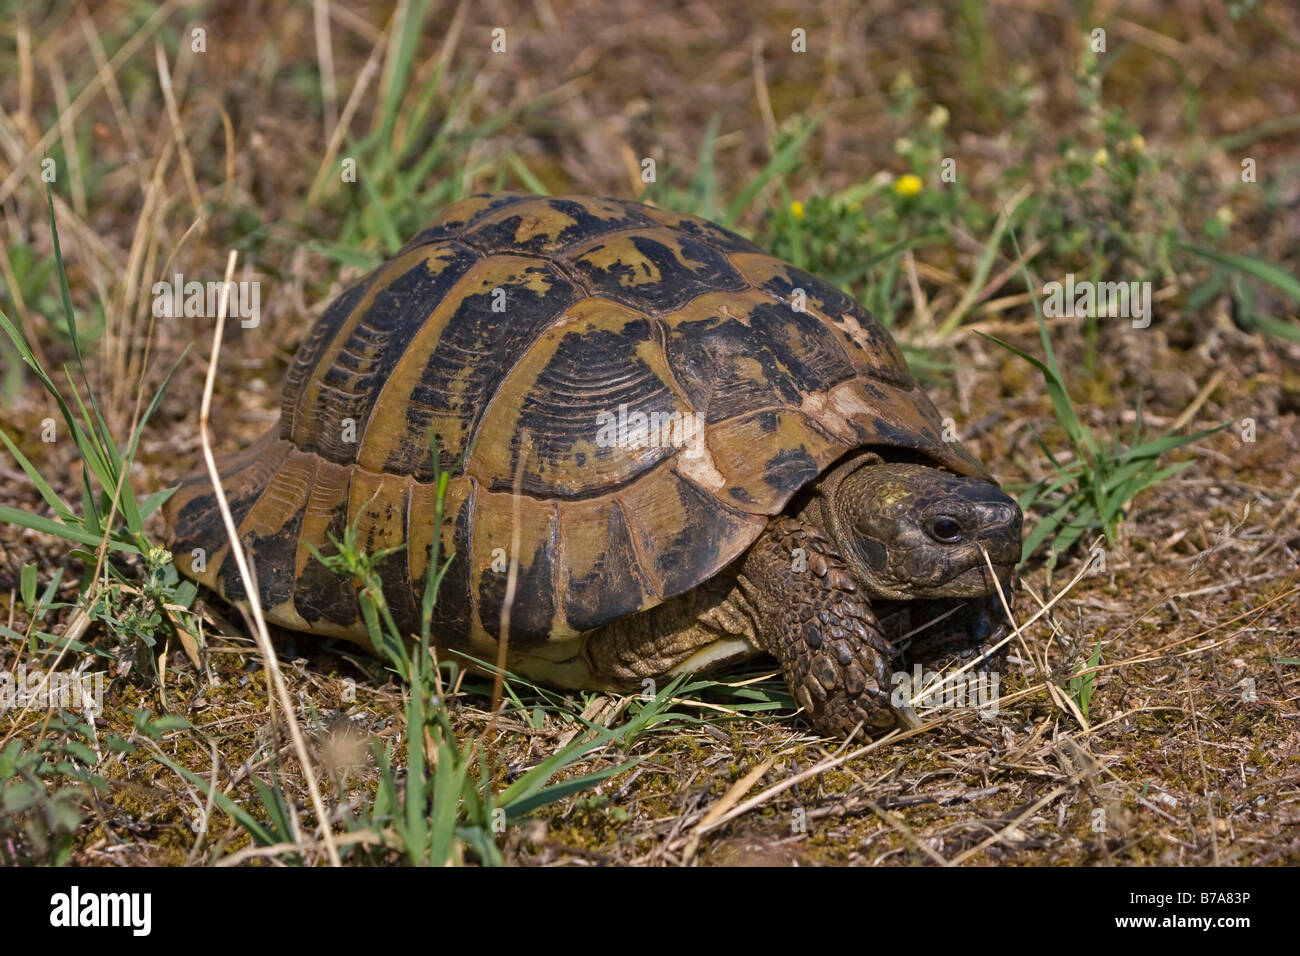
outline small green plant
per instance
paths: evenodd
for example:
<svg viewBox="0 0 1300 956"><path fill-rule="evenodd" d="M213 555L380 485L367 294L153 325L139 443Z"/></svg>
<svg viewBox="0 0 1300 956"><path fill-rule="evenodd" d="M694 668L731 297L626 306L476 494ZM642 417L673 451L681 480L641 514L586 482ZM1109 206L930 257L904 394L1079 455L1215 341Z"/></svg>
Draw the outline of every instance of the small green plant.
<svg viewBox="0 0 1300 956"><path fill-rule="evenodd" d="M38 590L36 565L25 565L20 572L19 596L28 619L23 632L0 624L0 635L38 661L65 652L110 658L143 660L149 673L155 667L153 649L160 631L184 617L197 589L190 582L181 582L165 551L152 545L142 528L145 520L167 499L170 489L138 498L129 478L139 439L166 386L166 381L146 408L124 448L113 438L85 374L80 331L71 303L51 196L46 195L54 246L53 267L45 276L56 280L74 364L62 370L68 390L60 388L20 328L0 309L0 326L6 346L31 371L54 400L62 420L61 431L75 442L82 471L80 509L65 501L9 434L0 429L0 439L45 502L52 516L0 505L0 520L59 537L76 545L67 557L103 571L103 578L86 573L74 603L57 598L67 565L57 569L44 589ZM91 791L107 791L107 783L96 772L100 758L94 726L57 709L34 725L13 725L0 747L0 862L68 862L75 834L84 819L84 802ZM90 622L102 623L120 642L113 652L79 640L68 628L56 635L55 614L70 609L82 609ZM109 736L102 746L121 752L120 739ZM143 584L131 569L132 562L144 564ZM36 287L24 291L30 304Z"/></svg>
<svg viewBox="0 0 1300 956"><path fill-rule="evenodd" d="M457 76L449 75L450 57L440 57L434 68L424 73L418 47L427 35L428 0L417 0L398 9L399 23L392 36L399 38L384 72L375 122L370 132L358 139L348 138L340 160L320 170L310 192L308 204L326 194L325 182L341 175L340 162L346 161L355 173L328 201L337 214L330 221L330 235L307 244L340 262L367 269L395 253L439 211L464 196L469 186L495 173L495 189L505 188L508 167L525 187L546 192L512 153L501 158L479 154L478 146L503 130L521 122L520 113L545 106L545 98L536 98L515 107L495 110L482 119L472 116L474 74L465 70Z"/></svg>
<svg viewBox="0 0 1300 956"><path fill-rule="evenodd" d="M1074 674L1068 679L1064 688L1079 709L1085 720L1088 718L1097 674L1096 669L1100 663L1102 642L1098 640L1086 662L1081 662L1075 667Z"/></svg>
<svg viewBox="0 0 1300 956"><path fill-rule="evenodd" d="M179 629L189 636L200 632L189 609L197 594L197 586L193 581L181 579L168 551L160 547L151 547L144 556L143 581L137 583L138 569L125 570L110 562L105 565L109 580L105 586L99 589L86 608L92 622L101 623L117 644L116 658L120 662L141 660L147 672L152 674L160 640Z"/></svg>
<svg viewBox="0 0 1300 956"><path fill-rule="evenodd" d="M25 564L20 571L20 583L19 596L30 620L25 634L0 624L0 634L21 646L26 645L29 653L36 654L41 644L53 644L57 638L40 627L51 612L66 605L55 600L64 571L62 567L56 570L44 591L38 596L37 567L33 564Z"/></svg>
<svg viewBox="0 0 1300 956"><path fill-rule="evenodd" d="M769 186L781 187L785 176L801 163L803 147L821 124L823 117L819 115L797 121L775 135L770 146L768 160L735 194L731 201L724 204L724 188L716 163L717 117L710 124L685 186L678 186L677 166L661 170L640 198L646 202L713 221L727 228L736 229Z"/></svg>
<svg viewBox="0 0 1300 956"><path fill-rule="evenodd" d="M1300 279L1277 264L1254 257L1195 245L1179 243L1177 248L1213 263L1210 277L1189 295L1187 308L1198 308L1215 295L1225 292L1231 296L1234 304L1234 313L1243 327L1260 331L1295 342L1300 342L1300 324L1263 314L1249 280L1256 280L1277 289L1293 302L1300 304Z"/></svg>
<svg viewBox="0 0 1300 956"><path fill-rule="evenodd" d="M895 140L894 148L905 171L896 176L886 169L835 194L793 198L783 180L778 180L777 202L771 204L760 230L759 243L776 255L834 284L859 301L887 327L894 327L910 301L911 293L901 264L904 252L946 242L957 219L973 210L964 200L964 187L958 183L938 183L936 175L945 152L942 130L948 121L946 111L938 105L917 124L916 88L904 77L896 92L889 112L912 133Z"/></svg>
<svg viewBox="0 0 1300 956"><path fill-rule="evenodd" d="M26 736L5 740L0 747L0 863L7 865L26 863L66 864L73 849L75 835L85 818L82 806L91 790L102 793L108 790L107 782L94 771L100 760L96 753L94 728L70 713L60 711L43 720L40 733L29 740Z"/></svg>
<svg viewBox="0 0 1300 956"><path fill-rule="evenodd" d="M85 575L80 596L92 618L108 625L116 633L141 640L151 649L168 608L188 607L197 591L191 583L182 583L164 551L153 546L144 532L144 522L173 492L169 488L140 497L135 493L130 477L139 440L175 371L173 367L141 415L124 448L111 433L95 394L88 382L55 221L52 194L46 194L54 247L55 270L68 337L73 349L75 365L63 369L67 393L56 384L20 329L0 310L0 327L9 343L53 399L62 419L62 431L76 444L82 473L80 510L65 501L9 434L0 428L0 439L48 506L53 517L0 505L0 520L68 540L78 546L69 556L85 561L89 567L99 567L99 548L146 563L144 588L131 584L132 578L107 555L102 565L111 583L103 585L95 575ZM43 632L36 632L41 639L54 639ZM44 604L42 615L55 605Z"/></svg>
<svg viewBox="0 0 1300 956"><path fill-rule="evenodd" d="M1016 251L1025 285L1030 291L1045 356L1042 360L992 335L980 334L1031 363L1040 373L1057 419L1073 448L1073 457L1061 461L1039 437L1039 444L1055 473L1022 490L1018 500L1023 511L1046 510L1022 545L1022 561L1027 560L1045 541L1048 546L1047 567L1049 575L1061 555L1068 551L1080 538L1100 530L1110 542L1115 540L1127 506L1137 494L1186 468L1190 461L1160 468L1159 461L1167 452L1203 439L1226 426L1183 435L1167 434L1154 439L1144 436L1140 408L1129 445L1122 444L1117 437L1108 442L1101 440L1079 418L1057 361L1039 300L1017 244Z"/></svg>
<svg viewBox="0 0 1300 956"><path fill-rule="evenodd" d="M0 327L23 361L55 401L67 433L76 444L83 472L82 509L80 515L63 500L8 435L0 429L0 438L56 516L51 519L10 507L0 507L0 519L95 548L105 541L111 549L140 556L150 550L142 522L170 496L170 488L139 499L132 490L129 474L140 437L171 378L169 374L139 419L125 449L119 448L108 428L96 398L85 377L84 364L54 217L52 194L46 192L57 266L57 274L69 339L73 346L76 372L85 390L84 398L71 371L65 368L70 398L55 384L18 327L0 310Z"/></svg>
<svg viewBox="0 0 1300 956"><path fill-rule="evenodd" d="M893 212L902 201L883 180L871 180L832 196L811 196L806 202L794 201L772 208L767 223L767 242L773 254L831 282L863 303L887 328L895 326L907 303L906 281L901 269L902 253L943 241L945 232L933 223L921 221L906 226Z"/></svg>

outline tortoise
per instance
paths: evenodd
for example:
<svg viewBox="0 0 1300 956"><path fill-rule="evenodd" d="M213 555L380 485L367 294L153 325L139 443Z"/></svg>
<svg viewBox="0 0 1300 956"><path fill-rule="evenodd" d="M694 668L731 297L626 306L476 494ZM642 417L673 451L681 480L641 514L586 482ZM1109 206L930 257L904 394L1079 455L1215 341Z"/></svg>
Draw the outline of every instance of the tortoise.
<svg viewBox="0 0 1300 956"><path fill-rule="evenodd" d="M453 556L432 611L432 636L443 652L493 661L500 639L513 536L517 534L517 587L508 623L508 671L562 688L633 690L672 674L711 672L753 655L773 655L816 731L834 735L893 726L908 710L890 702L890 670L899 666L906 622L947 612L947 623L911 641L910 655L984 651L1003 628L991 568L1006 589L1021 551L1021 512L978 461L952 439L891 336L847 294L712 223L647 205L611 199L484 192L453 204L395 255L333 300L303 341L287 373L278 426L217 466L269 620L283 627L368 644L354 581L321 563L352 528L362 549L375 555L387 603L404 634L419 635L440 470L447 473L441 554ZM185 477L164 508L179 569L232 603L246 599L205 471Z"/></svg>

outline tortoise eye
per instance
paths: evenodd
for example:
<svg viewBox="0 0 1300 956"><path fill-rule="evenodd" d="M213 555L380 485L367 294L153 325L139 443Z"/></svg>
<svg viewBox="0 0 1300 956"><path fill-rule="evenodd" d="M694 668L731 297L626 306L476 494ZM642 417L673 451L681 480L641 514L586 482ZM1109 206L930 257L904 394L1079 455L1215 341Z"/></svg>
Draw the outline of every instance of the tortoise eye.
<svg viewBox="0 0 1300 956"><path fill-rule="evenodd" d="M928 532L935 540L944 543L958 543L962 538L962 526L954 517L942 515L935 518L929 523Z"/></svg>

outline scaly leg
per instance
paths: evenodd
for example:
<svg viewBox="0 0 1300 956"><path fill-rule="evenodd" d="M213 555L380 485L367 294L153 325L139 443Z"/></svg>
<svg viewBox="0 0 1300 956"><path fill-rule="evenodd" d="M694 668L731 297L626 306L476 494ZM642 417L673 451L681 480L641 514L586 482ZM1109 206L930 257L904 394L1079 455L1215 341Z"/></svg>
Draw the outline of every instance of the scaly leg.
<svg viewBox="0 0 1300 956"><path fill-rule="evenodd" d="M789 517L776 519L750 549L741 566L737 584L757 616L757 644L780 661L789 686L819 732L830 735L846 735L861 723L866 731L893 726L897 719L890 706L890 662L894 650L883 634L866 597L831 541L812 525ZM803 551L807 565L797 561L796 548Z"/></svg>

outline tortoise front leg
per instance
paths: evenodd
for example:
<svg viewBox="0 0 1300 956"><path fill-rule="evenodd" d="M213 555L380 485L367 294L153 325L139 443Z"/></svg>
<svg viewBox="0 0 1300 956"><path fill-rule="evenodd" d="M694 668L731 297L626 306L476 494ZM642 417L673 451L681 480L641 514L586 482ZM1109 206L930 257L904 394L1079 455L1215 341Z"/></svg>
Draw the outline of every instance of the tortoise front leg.
<svg viewBox="0 0 1300 956"><path fill-rule="evenodd" d="M789 517L775 520L750 549L740 569L737 582L756 615L757 644L780 661L789 686L819 732L840 737L851 732L861 723L866 731L895 725L896 717L890 706L890 662L894 651L883 634L867 598L830 540L813 526Z"/></svg>

